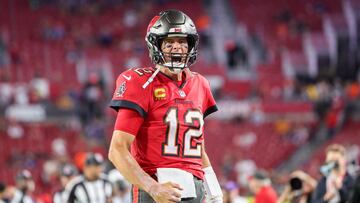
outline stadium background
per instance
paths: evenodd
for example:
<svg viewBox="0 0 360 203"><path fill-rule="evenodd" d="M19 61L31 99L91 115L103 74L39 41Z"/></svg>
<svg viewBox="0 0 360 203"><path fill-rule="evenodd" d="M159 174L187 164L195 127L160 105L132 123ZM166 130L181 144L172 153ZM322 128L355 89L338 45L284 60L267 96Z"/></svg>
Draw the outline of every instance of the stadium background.
<svg viewBox="0 0 360 203"><path fill-rule="evenodd" d="M45 198L59 187L58 165L65 162L73 162L80 168L85 152L91 151L100 152L106 157L113 126L115 115L107 106L113 91L116 76L127 68L151 66L144 38L147 24L159 11L172 8L182 10L194 20L200 35L200 49L197 63L190 68L208 77L221 111L207 119L205 126L208 153L220 180L224 184L235 181L240 185L241 194L247 195L246 180L256 169L264 169L270 174L275 187L280 191L291 171L301 169L316 177L320 177L319 168L323 161L325 147L332 143L343 143L349 151L350 164L355 170L359 157L360 129L359 116L360 88L359 84L360 46L360 2L355 0L251 0L203 0L153 0L149 1L105 0L0 0L0 181L14 185L14 175L23 168L31 170L36 182L36 195Z"/></svg>

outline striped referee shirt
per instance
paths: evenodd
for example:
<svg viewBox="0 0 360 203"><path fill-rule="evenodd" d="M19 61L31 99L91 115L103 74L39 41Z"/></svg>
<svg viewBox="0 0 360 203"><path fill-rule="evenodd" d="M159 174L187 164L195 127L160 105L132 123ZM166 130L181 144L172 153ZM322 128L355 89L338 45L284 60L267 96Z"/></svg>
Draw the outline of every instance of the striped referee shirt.
<svg viewBox="0 0 360 203"><path fill-rule="evenodd" d="M63 189L58 191L54 194L53 199L53 203L64 203L67 201L65 200L64 199L64 192L65 190Z"/></svg>
<svg viewBox="0 0 360 203"><path fill-rule="evenodd" d="M17 189L14 194L14 196L12 200L11 199L11 203L35 203L35 201L33 201L33 200L30 196L25 194L21 191Z"/></svg>
<svg viewBox="0 0 360 203"><path fill-rule="evenodd" d="M104 203L111 202L112 194L112 185L105 176L100 176L98 180L90 181L86 180L84 176L79 176L70 181L67 186L65 190L66 194L65 198L68 203Z"/></svg>

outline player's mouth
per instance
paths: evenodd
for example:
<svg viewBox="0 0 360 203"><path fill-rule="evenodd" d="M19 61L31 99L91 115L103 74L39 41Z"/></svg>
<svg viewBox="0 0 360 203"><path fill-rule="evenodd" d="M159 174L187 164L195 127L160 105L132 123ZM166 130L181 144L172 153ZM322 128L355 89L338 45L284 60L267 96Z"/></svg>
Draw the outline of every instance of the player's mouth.
<svg viewBox="0 0 360 203"><path fill-rule="evenodd" d="M163 65L170 68L182 69L186 67L187 55L188 54L176 53L165 53L165 55L167 59L165 63Z"/></svg>
<svg viewBox="0 0 360 203"><path fill-rule="evenodd" d="M182 54L172 54L171 59L172 62L177 63L183 62L184 57L182 57Z"/></svg>

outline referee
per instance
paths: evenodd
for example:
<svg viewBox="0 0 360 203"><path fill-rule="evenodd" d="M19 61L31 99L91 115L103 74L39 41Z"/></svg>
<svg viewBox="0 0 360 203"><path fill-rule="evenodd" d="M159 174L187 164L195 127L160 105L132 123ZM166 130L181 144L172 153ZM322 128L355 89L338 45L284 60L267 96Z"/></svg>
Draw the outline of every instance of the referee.
<svg viewBox="0 0 360 203"><path fill-rule="evenodd" d="M64 197L66 197L65 188L68 183L77 175L77 169L71 164L64 164L60 169L60 175L61 189L56 192L55 193L53 197L53 203L65 203Z"/></svg>
<svg viewBox="0 0 360 203"><path fill-rule="evenodd" d="M13 199L9 202L14 203L35 203L31 195L32 193L35 189L35 184L33 180L33 178L29 170L23 169L25 170L21 170L16 176L16 184L17 186Z"/></svg>
<svg viewBox="0 0 360 203"><path fill-rule="evenodd" d="M102 168L103 158L100 154L96 153L89 153L86 158L83 170L83 175L75 178L71 181L67 185L65 190L68 191L68 197L66 198L68 203L111 203L112 193L112 185L107 178L107 177L102 174Z"/></svg>

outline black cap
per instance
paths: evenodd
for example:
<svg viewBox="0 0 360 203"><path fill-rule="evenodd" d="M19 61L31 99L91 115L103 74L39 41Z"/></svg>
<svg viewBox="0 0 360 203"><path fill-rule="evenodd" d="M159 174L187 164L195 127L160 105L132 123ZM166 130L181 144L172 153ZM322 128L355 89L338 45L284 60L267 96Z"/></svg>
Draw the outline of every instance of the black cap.
<svg viewBox="0 0 360 203"><path fill-rule="evenodd" d="M60 170L60 176L64 176L68 177L73 176L77 174L77 169L75 168L76 167L70 164L66 164L62 166Z"/></svg>
<svg viewBox="0 0 360 203"><path fill-rule="evenodd" d="M30 171L25 169L23 170L22 170L19 172L18 173L16 176L16 180L18 181L23 180L30 180L32 179L32 175Z"/></svg>
<svg viewBox="0 0 360 203"><path fill-rule="evenodd" d="M85 162L85 165L101 165L103 163L103 159L104 160L102 155L98 153L91 153L87 154Z"/></svg>
<svg viewBox="0 0 360 203"><path fill-rule="evenodd" d="M268 179L268 176L266 172L262 170L258 170L260 171L256 171L252 177L255 179L260 180L264 180Z"/></svg>

